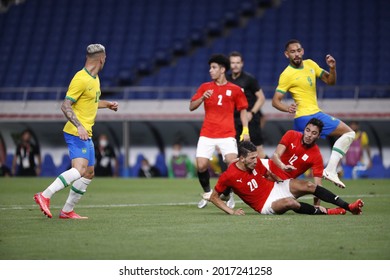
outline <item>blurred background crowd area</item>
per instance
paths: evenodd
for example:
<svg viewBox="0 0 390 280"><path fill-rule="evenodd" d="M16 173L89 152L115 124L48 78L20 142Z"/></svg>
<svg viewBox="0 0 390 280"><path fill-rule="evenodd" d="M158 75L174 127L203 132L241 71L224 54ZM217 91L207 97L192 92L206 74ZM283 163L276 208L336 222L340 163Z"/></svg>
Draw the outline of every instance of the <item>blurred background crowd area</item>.
<svg viewBox="0 0 390 280"><path fill-rule="evenodd" d="M140 107L145 113L143 117L128 119L125 114L115 119L100 119L94 128L95 135L107 134L116 152L119 164L119 176L134 176L143 156L154 166L162 160L167 164L172 152L172 144L182 142L184 152L193 160L201 122L201 116L181 115L184 119L170 116L168 111L160 112L157 120L154 115L158 110L156 100L175 110L180 107L187 111L190 98L201 83L210 80L207 61L211 54L238 51L244 55L245 70L257 78L267 98L264 112L267 122L264 129L266 138L265 147L268 154L272 153L281 135L293 126L291 119L279 118L270 104L280 74L288 63L283 54L285 43L292 38L300 39L305 50L305 58L311 58L326 70L325 55L331 53L337 61L337 86L325 87L319 84L319 102L331 100L336 104L343 101L343 107L332 113L346 121L359 118L363 129L367 131L375 160L380 168L378 174L384 176L390 165L390 108L390 12L390 0L332 0L322 1L300 0L187 0L114 0L110 1L68 0L45 1L41 0L2 0L0 6L0 131L3 153L3 163L11 164L21 131L30 129L40 149L43 166L66 166L67 154L61 132L64 120L57 104L65 95L67 87L74 74L83 67L86 46L91 43L102 43L107 49L107 60L104 70L99 74L104 98L128 102L145 101ZM328 158L332 139L320 142L324 158ZM52 118L36 117L54 109L58 113ZM37 111L30 111L30 106L38 102ZM146 104L155 104L155 110ZM379 111L375 104L383 105ZM6 108L16 113L10 115ZM362 107L365 114L359 114Z"/></svg>

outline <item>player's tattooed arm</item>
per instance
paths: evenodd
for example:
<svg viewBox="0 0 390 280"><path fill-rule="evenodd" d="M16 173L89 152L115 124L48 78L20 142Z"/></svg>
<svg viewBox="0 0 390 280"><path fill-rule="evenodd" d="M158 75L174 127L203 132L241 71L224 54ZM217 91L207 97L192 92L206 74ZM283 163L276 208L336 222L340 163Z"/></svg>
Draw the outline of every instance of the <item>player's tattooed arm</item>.
<svg viewBox="0 0 390 280"><path fill-rule="evenodd" d="M61 109L65 116L75 127L79 127L81 124L74 112L72 108L72 106L73 102L71 100L67 99L66 98L62 104Z"/></svg>

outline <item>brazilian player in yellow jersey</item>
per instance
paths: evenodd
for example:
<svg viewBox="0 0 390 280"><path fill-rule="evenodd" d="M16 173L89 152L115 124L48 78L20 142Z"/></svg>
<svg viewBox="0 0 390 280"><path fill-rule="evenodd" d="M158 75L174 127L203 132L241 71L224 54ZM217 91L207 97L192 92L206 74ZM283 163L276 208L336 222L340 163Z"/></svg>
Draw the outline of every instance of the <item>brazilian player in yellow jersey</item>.
<svg viewBox="0 0 390 280"><path fill-rule="evenodd" d="M94 176L95 151L92 139L92 128L95 122L96 115L99 108L107 108L114 111L118 111L118 103L104 100L100 100L100 83L98 74L104 67L106 56L105 47L100 44L92 44L87 47L86 61L84 68L75 74L70 84L63 103L61 109L68 121L63 130L65 140L68 146L70 156L72 163L72 167L58 176L45 190L34 195L34 199L44 214L50 218L53 218L50 210L50 198L57 192L68 186L70 187L70 192L65 204L60 213L59 218L64 219L87 219L75 213L73 209L83 195Z"/></svg>
<svg viewBox="0 0 390 280"><path fill-rule="evenodd" d="M295 115L294 122L294 129L303 133L306 123L313 117L320 119L325 124L321 135L322 139L328 136L340 136L333 146L330 158L326 167L323 171L323 177L344 189L345 184L339 179L336 170L339 163L342 158L348 150L355 136L355 132L346 124L338 119L322 112L317 103L316 83L317 77L328 85L335 85L337 76L336 73L336 61L332 56L328 54L325 59L329 68L329 72L323 69L315 62L309 59L303 61L304 50L301 44L298 40L293 39L286 43L284 53L285 57L289 60L289 64L281 74L279 78L279 82L273 97L272 104L275 108L283 112L287 112ZM288 91L295 102L289 105L282 102L282 101Z"/></svg>

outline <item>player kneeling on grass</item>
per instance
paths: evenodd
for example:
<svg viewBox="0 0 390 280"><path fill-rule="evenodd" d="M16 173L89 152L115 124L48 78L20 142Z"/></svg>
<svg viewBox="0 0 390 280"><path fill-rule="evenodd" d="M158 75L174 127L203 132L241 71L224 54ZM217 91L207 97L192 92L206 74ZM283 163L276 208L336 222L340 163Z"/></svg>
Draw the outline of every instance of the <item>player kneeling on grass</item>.
<svg viewBox="0 0 390 280"><path fill-rule="evenodd" d="M237 195L248 205L256 211L262 214L282 214L289 210L293 211L300 214L321 215L336 215L345 214L347 210L353 214L357 215L362 213L363 201L359 199L353 203L349 204L328 190L311 182L297 179L292 179L276 182L273 176L262 164L257 155L257 150L255 145L247 140L239 144L238 151L239 160L230 165L226 171L221 175L215 187L209 200L219 208L229 214L236 215L245 215L244 209L231 209L220 199L219 195L224 192L226 188L231 187L236 195ZM297 201L298 198L307 194L312 194L320 199L324 201L339 206L336 208L325 208L321 206L315 206L305 203Z"/></svg>

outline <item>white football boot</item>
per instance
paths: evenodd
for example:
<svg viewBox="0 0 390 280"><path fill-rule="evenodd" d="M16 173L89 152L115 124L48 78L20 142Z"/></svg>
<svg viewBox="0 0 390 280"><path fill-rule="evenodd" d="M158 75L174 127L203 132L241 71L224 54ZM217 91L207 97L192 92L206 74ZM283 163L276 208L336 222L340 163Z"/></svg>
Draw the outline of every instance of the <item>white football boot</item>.
<svg viewBox="0 0 390 280"><path fill-rule="evenodd" d="M209 200L212 193L212 189L210 192L207 192L203 193L202 198L199 202L198 204L198 208L201 209L207 206Z"/></svg>

